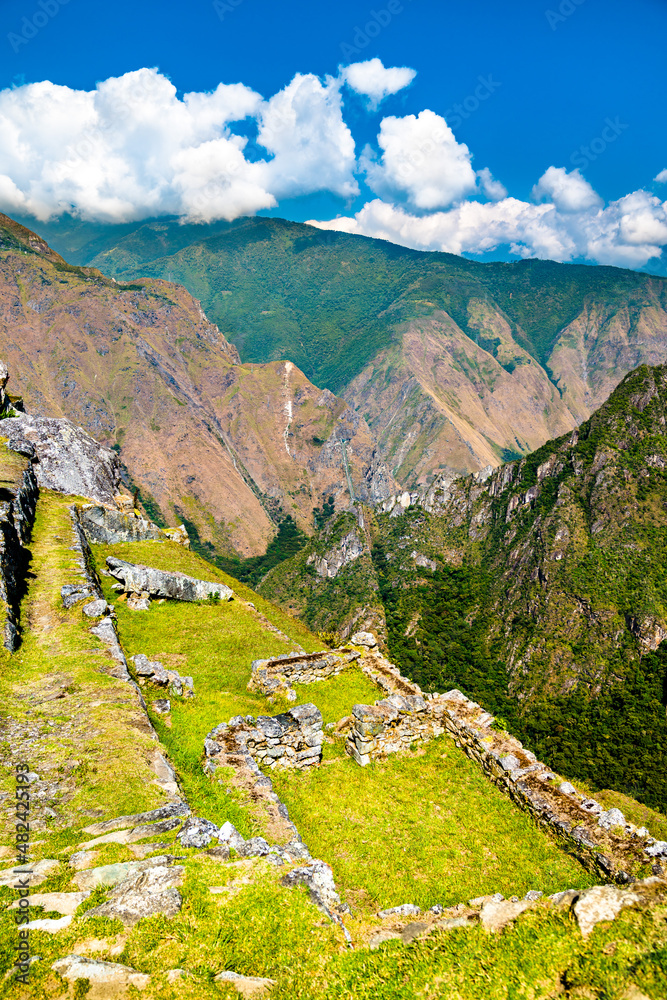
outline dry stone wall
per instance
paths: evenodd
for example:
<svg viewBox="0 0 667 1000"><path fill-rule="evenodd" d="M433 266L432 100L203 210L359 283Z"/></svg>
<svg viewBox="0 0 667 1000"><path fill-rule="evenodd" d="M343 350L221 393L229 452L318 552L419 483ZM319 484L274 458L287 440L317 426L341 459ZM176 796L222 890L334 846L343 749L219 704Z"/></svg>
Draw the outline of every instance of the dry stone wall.
<svg viewBox="0 0 667 1000"><path fill-rule="evenodd" d="M357 650L324 651L312 653L294 653L251 662L251 677L248 683L248 690L267 695L285 694L290 700L296 700L296 695L290 686L294 684L307 684L328 679L342 672L360 659L361 655Z"/></svg>
<svg viewBox="0 0 667 1000"><path fill-rule="evenodd" d="M593 799L578 792L571 783L564 781L512 736L494 728L494 717L456 690L440 695L422 695L416 684L411 695L394 695L373 705L354 705L346 750L361 766L445 733L520 807L530 813L538 825L564 841L568 850L576 855L588 870L602 877L624 884L642 872L662 876L667 873L667 842L655 841L646 830L629 823L619 809L605 810Z"/></svg>
<svg viewBox="0 0 667 1000"><path fill-rule="evenodd" d="M227 747L250 756L255 763L272 769L276 767L304 769L319 764L322 756L323 731L321 713L313 703L293 707L287 712L273 717L261 716L256 719L251 716L237 716L213 729L208 735L204 743L206 756L209 760L214 759Z"/></svg>

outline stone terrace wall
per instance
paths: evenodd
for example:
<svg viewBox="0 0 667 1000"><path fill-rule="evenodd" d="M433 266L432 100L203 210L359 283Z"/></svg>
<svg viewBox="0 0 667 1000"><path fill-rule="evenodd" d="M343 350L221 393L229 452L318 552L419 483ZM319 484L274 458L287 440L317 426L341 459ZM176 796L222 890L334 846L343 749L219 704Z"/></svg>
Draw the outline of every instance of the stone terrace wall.
<svg viewBox="0 0 667 1000"><path fill-rule="evenodd" d="M345 649L330 652L323 651L310 654L304 653L296 653L253 661L251 665L251 677L248 683L248 690L267 695L285 694L295 700L296 696L291 689L292 684L308 684L330 678L338 674L360 659L361 655L358 651Z"/></svg>
<svg viewBox="0 0 667 1000"><path fill-rule="evenodd" d="M372 706L354 705L347 750L361 766L405 748L412 743L425 741L447 732L466 755L480 765L489 778L534 818L537 824L563 841L570 852L575 854L587 869L595 874L624 883L648 867L656 877L667 872L667 842L653 840L646 829L629 824L619 809L604 810L595 800L578 792L571 783L563 781L512 736L493 727L494 718L456 689L442 695L393 696Z"/></svg>
<svg viewBox="0 0 667 1000"><path fill-rule="evenodd" d="M222 753L248 754L256 763L271 768L279 767L304 769L319 764L321 760L323 736L321 713L313 703L293 707L286 713L272 717L260 716L256 720L251 716L238 716L214 728L205 739L205 753L208 760L213 760Z"/></svg>
<svg viewBox="0 0 667 1000"><path fill-rule="evenodd" d="M346 747L347 752L362 766L366 766L370 761L408 748L413 743L432 739L445 733L446 729L442 715L429 710L431 705L421 695L394 695L371 706L358 704L353 707L352 724Z"/></svg>

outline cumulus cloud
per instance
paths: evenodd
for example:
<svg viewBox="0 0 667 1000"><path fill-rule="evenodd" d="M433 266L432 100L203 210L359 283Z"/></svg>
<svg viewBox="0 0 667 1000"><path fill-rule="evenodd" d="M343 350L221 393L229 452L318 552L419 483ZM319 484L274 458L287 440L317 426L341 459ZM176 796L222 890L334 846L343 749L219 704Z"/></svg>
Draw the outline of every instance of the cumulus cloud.
<svg viewBox="0 0 667 1000"><path fill-rule="evenodd" d="M264 97L241 83L220 85L212 92L178 94L174 85L155 69L143 69L103 81L92 91L77 90L45 81L0 91L0 210L44 219L68 212L86 219L118 222L168 214L203 222L234 218L277 207L284 200L326 190L347 201L359 193L358 178L363 176L375 196L354 214L326 221L310 220L316 226L386 239L412 248L484 254L503 246L519 257L540 257L563 261L582 259L638 269L659 256L667 241L667 202L642 189L606 204L580 171L551 165L536 182L529 202L512 197L487 167L474 171L471 150L457 139L445 118L431 111L382 119L376 144L367 146L357 161L354 138L343 115L342 92L346 85L376 103L410 83L415 73L406 67L384 67L378 58L342 68L336 78L298 73L280 92ZM656 174L655 183L667 183L667 167Z"/></svg>
<svg viewBox="0 0 667 1000"><path fill-rule="evenodd" d="M378 161L368 149L362 157L361 165L366 174L368 186L376 193L393 200L404 200L415 209L432 210L448 206L475 190L476 177L471 165L471 155L467 146L457 142L445 119L429 110L423 110L418 116L388 117L382 120L378 137L378 144L383 153Z"/></svg>
<svg viewBox="0 0 667 1000"><path fill-rule="evenodd" d="M486 167L476 173L478 178L483 192L491 201L499 201L507 197L508 192L504 185L499 181L494 178L489 168Z"/></svg>
<svg viewBox="0 0 667 1000"><path fill-rule="evenodd" d="M593 203L577 212L560 210L555 203L534 204L509 197L493 203L466 201L448 211L417 215L380 199L369 202L355 215L326 221L311 220L310 224L323 228L381 238L416 249L445 251L458 254L491 252L501 246L509 246L512 252L523 258L535 257L564 261L582 258L605 264L634 268L641 267L661 254L661 246L667 243L667 205L645 191L639 191L611 203L604 209Z"/></svg>
<svg viewBox="0 0 667 1000"><path fill-rule="evenodd" d="M374 109L387 97L394 94L408 86L416 75L416 71L407 67L385 67L380 59L376 57L369 60L352 64L346 67L341 68L340 73L341 78L351 90L368 98L369 106Z"/></svg>
<svg viewBox="0 0 667 1000"><path fill-rule="evenodd" d="M323 85L317 76L298 74L288 86L259 108L258 142L273 155L273 159L262 166L268 188L279 198L296 196L309 191L325 189L346 198L358 194L358 186L353 174L355 163L355 142L349 129L343 119L339 83L329 77Z"/></svg>
<svg viewBox="0 0 667 1000"><path fill-rule="evenodd" d="M602 200L577 169L568 173L565 169L552 166L547 169L533 189L532 194L535 200L547 200L553 202L561 212L580 212L588 209L597 208L602 205Z"/></svg>
<svg viewBox="0 0 667 1000"><path fill-rule="evenodd" d="M285 89L267 101L243 84L220 85L211 93L189 93L179 98L173 84L156 70L144 69L101 82L94 91L79 91L45 82L0 91L0 207L45 219L68 210L84 218L118 222L163 214L181 215L196 220L231 219L277 205L278 198L328 189L347 197L356 193L354 140L342 117L339 85L332 79L323 84L315 77L298 75ZM265 156L247 156L248 139L233 132L232 123L254 118Z"/></svg>

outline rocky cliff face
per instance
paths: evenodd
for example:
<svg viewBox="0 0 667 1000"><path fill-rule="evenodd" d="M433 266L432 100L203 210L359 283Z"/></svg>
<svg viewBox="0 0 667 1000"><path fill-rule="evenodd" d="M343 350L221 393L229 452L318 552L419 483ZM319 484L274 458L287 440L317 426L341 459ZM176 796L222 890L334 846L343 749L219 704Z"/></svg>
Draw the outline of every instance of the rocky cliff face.
<svg viewBox="0 0 667 1000"><path fill-rule="evenodd" d="M198 302L182 288L156 279L121 285L94 269L69 266L37 236L3 216L0 220L0 348L33 416L66 417L107 447L113 446L144 499L153 500L167 521L191 520L203 537L225 551L248 555L263 551L274 533L276 517L291 513L302 527L309 529L313 510L330 493L342 507L349 501L339 441L345 439L355 492L370 501L392 494L397 486L379 458L365 421L340 399L313 386L298 368L288 362L240 365L237 351L206 318ZM36 434L34 420L23 423L24 437Z"/></svg>

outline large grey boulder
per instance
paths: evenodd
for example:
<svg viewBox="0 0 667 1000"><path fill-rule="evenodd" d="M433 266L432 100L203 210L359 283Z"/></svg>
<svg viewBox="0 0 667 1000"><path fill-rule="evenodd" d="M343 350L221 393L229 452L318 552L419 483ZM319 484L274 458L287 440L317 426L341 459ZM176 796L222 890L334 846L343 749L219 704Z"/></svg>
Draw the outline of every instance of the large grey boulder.
<svg viewBox="0 0 667 1000"><path fill-rule="evenodd" d="M35 474L39 487L66 494L90 498L100 503L111 503L120 486L120 469L118 457L115 452L101 445L82 429L64 418L51 418L22 414L3 421L3 436L8 437L8 448L33 457Z"/></svg>
<svg viewBox="0 0 667 1000"><path fill-rule="evenodd" d="M113 544L121 542L146 541L165 541L166 534L155 524L146 518L135 516L133 511L126 511L100 505L84 505L79 510L79 520L90 542L106 544Z"/></svg>
<svg viewBox="0 0 667 1000"><path fill-rule="evenodd" d="M169 862L161 864L154 864L146 868L141 868L145 863L139 863L140 870L131 871L111 892L107 901L94 909L87 911L85 917L101 916L113 919L119 919L126 926L133 926L142 918L160 914L169 917L175 916L181 908L182 900L177 887L182 884L185 870L182 866L172 866Z"/></svg>
<svg viewBox="0 0 667 1000"><path fill-rule="evenodd" d="M225 602L233 598L233 591L224 584L200 580L178 572L168 572L138 564L134 564L109 556L106 561L109 571L114 578L123 584L126 592L139 593L147 592L152 597L167 598L191 602L205 601L210 598L217 598Z"/></svg>

